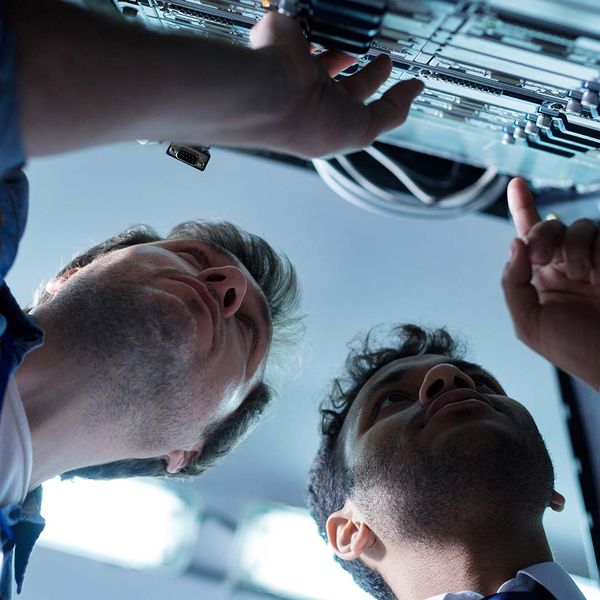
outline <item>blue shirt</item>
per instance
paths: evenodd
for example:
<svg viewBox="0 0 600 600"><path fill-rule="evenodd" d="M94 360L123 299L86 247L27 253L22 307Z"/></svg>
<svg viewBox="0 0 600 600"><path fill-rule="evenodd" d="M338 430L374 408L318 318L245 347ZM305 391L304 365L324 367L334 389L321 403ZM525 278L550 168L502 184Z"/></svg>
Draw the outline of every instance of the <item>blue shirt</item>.
<svg viewBox="0 0 600 600"><path fill-rule="evenodd" d="M22 170L25 160L19 136L16 75L15 70L15 42L13 34L7 26L3 12L3 2L0 1L0 338L0 413L7 383L27 352L41 345L43 338L42 330L33 318L25 315L5 284L5 277L15 260L19 244L25 228L28 208L28 182ZM39 515L41 500L41 487L29 494L23 504L0 507L0 542L2 550L2 568L0 576L0 600L10 600L13 584L13 570L18 592L22 585L25 569L34 545L44 526L44 519Z"/></svg>

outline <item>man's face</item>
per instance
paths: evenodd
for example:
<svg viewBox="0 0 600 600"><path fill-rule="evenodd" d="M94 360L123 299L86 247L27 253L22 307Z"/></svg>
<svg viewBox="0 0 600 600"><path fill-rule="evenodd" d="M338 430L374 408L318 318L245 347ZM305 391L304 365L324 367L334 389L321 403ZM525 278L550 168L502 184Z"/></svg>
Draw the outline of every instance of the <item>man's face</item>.
<svg viewBox="0 0 600 600"><path fill-rule="evenodd" d="M521 404L507 397L502 388L491 375L471 363L436 355L421 355L397 360L380 369L361 389L346 418L340 439L351 478L351 498L366 516L369 525L378 536L420 540L464 538L465 532L479 525L490 527L500 520L508 526L510 519L539 519L550 498L553 484L553 470L546 448L531 416Z"/></svg>
<svg viewBox="0 0 600 600"><path fill-rule="evenodd" d="M100 388L97 421L113 418L118 421L140 455L156 456L178 448L193 449L204 429L232 413L262 377L271 337L271 323L268 305L260 288L240 262L234 257L209 245L193 240L171 240L133 246L104 255L72 275L60 286L51 302L41 306L42 324L54 323L63 349L77 355L80 363L98 376Z"/></svg>

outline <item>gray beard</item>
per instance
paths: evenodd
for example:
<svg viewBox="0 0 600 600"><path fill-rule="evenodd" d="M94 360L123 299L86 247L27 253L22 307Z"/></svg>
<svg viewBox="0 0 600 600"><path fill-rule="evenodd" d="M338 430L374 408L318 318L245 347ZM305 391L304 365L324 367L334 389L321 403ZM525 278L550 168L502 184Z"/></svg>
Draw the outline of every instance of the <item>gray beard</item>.
<svg viewBox="0 0 600 600"><path fill-rule="evenodd" d="M192 401L185 396L193 372L192 364L198 365L192 352L188 351L189 343L186 329L189 325L161 303L155 302L141 291L139 285L114 282L109 287L98 283L91 278L73 283L52 301L51 319L65 353L75 358L84 373L91 373L94 380L95 404L88 417L90 426L105 429L110 422L132 448L151 451L166 444L176 447L188 425L181 412L172 408Z"/></svg>
<svg viewBox="0 0 600 600"><path fill-rule="evenodd" d="M466 535L524 523L531 523L533 519L540 519L550 500L554 481L553 467L543 440L532 418L520 415L520 428L511 435L494 430L492 435L477 435L477 441L472 441L469 436L452 436L434 453L418 453L408 446L402 447L393 440L380 448L351 473L352 489L351 496L364 513L375 532L386 537L417 542L449 542L453 539L464 540Z"/></svg>

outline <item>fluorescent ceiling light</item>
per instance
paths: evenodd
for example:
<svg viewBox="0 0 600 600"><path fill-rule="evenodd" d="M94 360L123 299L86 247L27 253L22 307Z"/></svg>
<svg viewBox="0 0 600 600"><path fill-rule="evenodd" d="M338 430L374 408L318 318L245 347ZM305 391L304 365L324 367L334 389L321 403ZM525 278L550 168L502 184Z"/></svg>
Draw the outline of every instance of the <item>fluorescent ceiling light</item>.
<svg viewBox="0 0 600 600"><path fill-rule="evenodd" d="M335 562L332 552L319 535L315 523L305 510L282 506L260 504L251 509L239 527L236 543L236 558L233 576L233 584L241 583L248 587L295 600L373 600L371 596L362 591L353 581L350 575Z"/></svg>
<svg viewBox="0 0 600 600"><path fill-rule="evenodd" d="M587 600L600 600L600 589L597 583L590 579L574 575L570 575L573 579Z"/></svg>
<svg viewBox="0 0 600 600"><path fill-rule="evenodd" d="M122 566L142 569L183 570L189 565L198 534L197 512L193 504L174 491L155 481L140 479L128 479L108 481L97 481L81 479L62 482L57 478L44 483L43 513L47 523L40 539L42 545L55 549Z"/></svg>

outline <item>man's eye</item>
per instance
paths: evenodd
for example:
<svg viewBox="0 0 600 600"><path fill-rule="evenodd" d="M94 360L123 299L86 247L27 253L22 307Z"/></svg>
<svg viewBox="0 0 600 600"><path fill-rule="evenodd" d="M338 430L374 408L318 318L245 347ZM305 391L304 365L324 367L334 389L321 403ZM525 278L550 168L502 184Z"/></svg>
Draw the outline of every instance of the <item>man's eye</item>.
<svg viewBox="0 0 600 600"><path fill-rule="evenodd" d="M394 392L386 394L380 401L379 404L379 411L389 406L394 406L397 408L405 407L414 403L414 399L407 394L402 392Z"/></svg>
<svg viewBox="0 0 600 600"><path fill-rule="evenodd" d="M196 248L191 247L178 250L178 254L188 255L192 258L194 262L187 260L194 266L199 266L202 270L208 267L208 261L206 255L200 250Z"/></svg>
<svg viewBox="0 0 600 600"><path fill-rule="evenodd" d="M240 315L236 315L238 319L245 327L251 331L253 330L253 326L251 321L245 317Z"/></svg>
<svg viewBox="0 0 600 600"><path fill-rule="evenodd" d="M472 378L478 388L484 389L493 394L498 394L498 390L496 388L495 384L488 378L484 376L473 376Z"/></svg>
<svg viewBox="0 0 600 600"><path fill-rule="evenodd" d="M241 323L242 323L245 328L249 330L255 343L259 340L260 336L258 328L253 320L243 315L236 314L236 316Z"/></svg>

